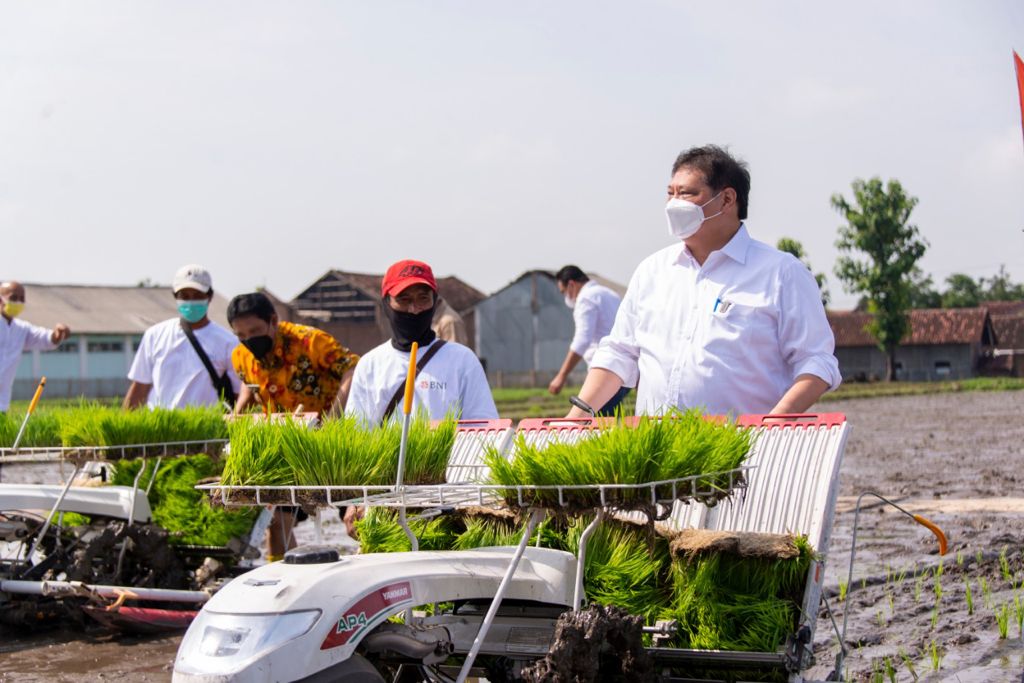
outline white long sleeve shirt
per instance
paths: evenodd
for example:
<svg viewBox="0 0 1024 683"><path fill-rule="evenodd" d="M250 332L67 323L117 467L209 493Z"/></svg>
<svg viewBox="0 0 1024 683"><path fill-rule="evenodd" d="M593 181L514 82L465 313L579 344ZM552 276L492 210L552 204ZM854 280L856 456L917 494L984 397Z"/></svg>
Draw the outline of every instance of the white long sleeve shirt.
<svg viewBox="0 0 1024 683"><path fill-rule="evenodd" d="M12 387L23 352L33 350L52 350L58 346L51 342L52 330L37 326L16 318L9 320L0 316L0 412L6 412L10 406Z"/></svg>
<svg viewBox="0 0 1024 683"><path fill-rule="evenodd" d="M579 355L589 364L601 341L612 329L621 300L618 293L589 279L583 286L578 293L573 310L573 316L575 329L573 338L570 344L570 350Z"/></svg>
<svg viewBox="0 0 1024 683"><path fill-rule="evenodd" d="M496 419L498 415L485 373L480 362L470 349L456 342L446 342L416 376L413 405L414 413L424 409L431 419L443 419L450 411L462 419ZM404 385L408 370L410 353L393 348L389 339L362 356L355 369L345 413L362 418L368 425L380 424L388 404L398 388ZM417 351L420 358L437 340ZM393 416L399 415L403 407L400 399Z"/></svg>
<svg viewBox="0 0 1024 683"><path fill-rule="evenodd" d="M808 269L797 258L751 238L743 224L737 233L722 249L711 253L701 267L681 242L645 258L634 273L610 335L604 339L589 365L614 372L630 387L638 385L637 413L662 413L667 407L702 408L710 414L769 413L801 373L818 376L833 389L842 382L834 352L834 338L827 321L818 286Z"/></svg>

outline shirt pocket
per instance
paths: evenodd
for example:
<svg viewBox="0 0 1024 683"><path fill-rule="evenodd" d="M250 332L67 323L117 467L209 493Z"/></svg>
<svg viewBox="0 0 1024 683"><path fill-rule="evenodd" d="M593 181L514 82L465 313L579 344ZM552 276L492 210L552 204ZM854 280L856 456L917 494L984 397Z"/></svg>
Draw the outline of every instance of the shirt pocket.
<svg viewBox="0 0 1024 683"><path fill-rule="evenodd" d="M740 359L747 362L777 350L778 344L776 319L770 307L733 303L712 313L706 331L704 348L707 354L718 357Z"/></svg>

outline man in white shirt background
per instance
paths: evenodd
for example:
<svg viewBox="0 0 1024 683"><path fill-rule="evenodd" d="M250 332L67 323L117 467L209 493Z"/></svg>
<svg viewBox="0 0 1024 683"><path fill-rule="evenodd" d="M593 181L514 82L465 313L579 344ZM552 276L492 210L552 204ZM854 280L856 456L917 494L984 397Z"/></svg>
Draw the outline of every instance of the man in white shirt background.
<svg viewBox="0 0 1024 683"><path fill-rule="evenodd" d="M13 281L0 283L0 412L5 412L9 409L12 387L23 352L33 350L53 350L70 335L68 326L58 323L52 331L16 318L25 310L25 289L20 283Z"/></svg>
<svg viewBox="0 0 1024 683"><path fill-rule="evenodd" d="M600 341L611 331L621 300L620 296L612 290L592 280L576 265L567 265L560 269L555 276L557 286L566 303L573 311L574 335L560 369L547 388L552 395L560 393L573 369L583 360L589 365ZM629 391L630 387L622 386L605 405L597 411L597 415L614 415L616 410Z"/></svg>
<svg viewBox="0 0 1024 683"><path fill-rule="evenodd" d="M439 340L431 325L438 299L436 281L429 265L419 261L403 260L392 265L383 277L381 293L384 309L392 331L392 338L365 354L356 366L345 414L357 415L373 426L394 417L400 409L400 402L396 402L406 379L412 342L418 343L418 364L423 367L417 374L414 393L414 410L423 409L431 419L442 419L450 412L463 419L497 419L497 412L483 368L471 349L456 342Z"/></svg>
<svg viewBox="0 0 1024 683"><path fill-rule="evenodd" d="M206 313L213 296L212 277L204 267L195 264L182 267L174 276L172 290L180 316L159 323L146 330L128 374L131 383L123 403L124 409L132 409L145 404L150 407L179 408L191 405L220 405L229 386L236 396L241 385L231 363L231 354L238 341L233 333L210 320ZM190 340L186 328L192 333L210 362L219 387Z"/></svg>
<svg viewBox="0 0 1024 683"><path fill-rule="evenodd" d="M670 407L699 407L712 414L773 413L804 413L827 390L836 388L841 380L834 352L834 341L813 275L795 258L749 236L745 223L751 179L745 166L719 147L711 145L683 151L673 165L665 210L669 232L677 242L645 259L634 272L611 332L599 345L579 397L588 406L603 405L623 386L634 386L642 376L637 398L637 413L659 413ZM567 416L582 417L587 412L574 406Z"/></svg>

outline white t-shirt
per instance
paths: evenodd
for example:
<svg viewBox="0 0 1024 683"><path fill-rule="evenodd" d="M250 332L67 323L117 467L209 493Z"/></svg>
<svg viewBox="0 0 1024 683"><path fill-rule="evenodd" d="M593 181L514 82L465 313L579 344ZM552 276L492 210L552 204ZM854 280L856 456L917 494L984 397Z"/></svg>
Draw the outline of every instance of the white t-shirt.
<svg viewBox="0 0 1024 683"><path fill-rule="evenodd" d="M24 350L51 350L57 347L50 341L52 331L15 318L10 321L0 316L0 412L6 412L10 405L12 385Z"/></svg>
<svg viewBox="0 0 1024 683"><path fill-rule="evenodd" d="M193 405L217 405L220 401L209 374L181 327L178 317L153 325L145 332L128 375L129 380L152 386L147 403L150 407L177 408ZM226 329L212 322L194 332L219 376L227 372L237 393L240 383L231 363L231 352L238 343L237 337Z"/></svg>
<svg viewBox="0 0 1024 683"><path fill-rule="evenodd" d="M484 371L478 359L470 349L455 342L447 342L429 361L416 378L413 403L413 413L425 409L431 419L443 419L449 411L455 410L461 419L496 419L498 415ZM370 425L380 424L388 404L398 388L404 384L408 370L410 353L394 349L389 340L364 355L356 366L345 413L361 417ZM392 416L401 415L402 405L401 398ZM434 344L436 340L418 351L419 358Z"/></svg>

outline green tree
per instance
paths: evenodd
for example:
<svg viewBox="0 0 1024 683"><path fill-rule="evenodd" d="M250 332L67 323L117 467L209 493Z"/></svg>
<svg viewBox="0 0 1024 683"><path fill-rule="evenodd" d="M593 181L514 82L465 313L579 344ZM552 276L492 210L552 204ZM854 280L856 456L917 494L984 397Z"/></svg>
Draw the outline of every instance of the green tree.
<svg viewBox="0 0 1024 683"><path fill-rule="evenodd" d="M915 267L910 274L910 308L914 309L937 308L942 308L942 296L935 288L931 275L925 275L919 268Z"/></svg>
<svg viewBox="0 0 1024 683"><path fill-rule="evenodd" d="M912 282L911 276L917 263L928 247L916 227L908 222L917 199L906 194L899 181L890 180L885 186L878 177L866 181L859 179L852 181L853 203L839 194L832 195L831 204L845 219L847 224L839 227L836 246L844 255L838 260L834 271L848 292L862 294L867 297L872 320L867 329L887 357L887 379L895 380L895 351L908 329ZM866 258L854 258L857 253Z"/></svg>
<svg viewBox="0 0 1024 683"><path fill-rule="evenodd" d="M1001 265L996 275L991 278L980 278L979 283L983 291L982 298L986 301L1014 301L1024 299L1024 284L1012 282L1009 274L1006 270L1005 265Z"/></svg>
<svg viewBox="0 0 1024 683"><path fill-rule="evenodd" d="M830 293L828 289L826 275L823 273L814 273L811 265L806 257L806 253L802 244L797 240L788 237L784 237L779 239L776 246L781 251L791 254L803 263L813 275L818 285L823 306L827 307L830 301Z"/></svg>
<svg viewBox="0 0 1024 683"><path fill-rule="evenodd" d="M961 308L976 307L982 300L982 284L965 274L955 273L946 278L947 287L942 296L942 307L947 308Z"/></svg>

